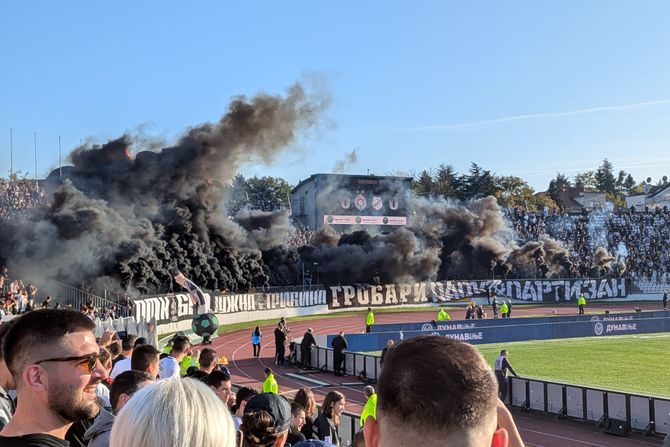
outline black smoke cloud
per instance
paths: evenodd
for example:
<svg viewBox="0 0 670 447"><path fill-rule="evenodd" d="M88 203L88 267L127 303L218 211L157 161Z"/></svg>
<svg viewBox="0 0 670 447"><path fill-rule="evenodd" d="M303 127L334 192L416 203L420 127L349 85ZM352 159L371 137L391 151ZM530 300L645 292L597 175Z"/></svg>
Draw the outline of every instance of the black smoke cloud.
<svg viewBox="0 0 670 447"><path fill-rule="evenodd" d="M411 199L409 205L412 209L408 225L391 233L371 233L367 231L358 231L337 236L329 226L316 234L311 245L299 248L299 252L306 265L318 264L320 271L320 279L325 283L352 282L372 282L376 279L381 282L447 279L484 279L494 277L571 277L577 273L567 251L558 241L547 239L537 242L529 242L520 247L515 240L515 236L505 220L502 211L494 197L487 197L472 201L464 205L439 200Z"/></svg>
<svg viewBox="0 0 670 447"><path fill-rule="evenodd" d="M288 229L287 213L263 215L245 211L237 220L228 218L225 208L226 187L241 165L248 163L271 163L283 150L317 125L328 102L328 97L309 96L300 85L293 85L283 97L261 94L249 99L242 97L235 98L219 121L191 127L171 148L139 152L133 159L130 152L136 142L128 134L100 146L85 145L70 153L71 167L64 169L65 181L61 183L55 170L47 181L56 187L50 209L37 210L22 221L14 221L2 235L2 254L16 275L44 280L55 278L72 283L89 282L98 287L144 292L169 288L172 283L169 273L171 268L177 267L202 286L211 289L241 290L269 284L273 276L262 254L281 244ZM289 253L281 253L290 260Z"/></svg>
<svg viewBox="0 0 670 447"><path fill-rule="evenodd" d="M38 281L54 278L73 284L87 283L98 289L147 293L172 288L171 269L176 267L204 288L244 291L254 287L300 284L303 265L327 284L379 281L383 282L459 278L574 276L575 269L565 248L551 238L519 247L494 197L485 197L464 205L404 196L391 185L384 186L408 212L409 224L393 232L355 231L340 235L328 227L316 234L309 245L291 249L284 244L290 228L287 212L266 213L244 210L232 219L225 208L227 187L240 167L247 163L270 163L286 148L317 125L328 100L309 96L297 84L284 97L261 94L250 99L236 98L219 121L190 128L171 148L138 152L133 158L130 151L139 142L129 134L100 146L87 145L76 149L70 156L72 166L64 169L66 180L60 183L57 170L47 180L55 185L51 206L13 222L0 236L0 256L9 261L13 274ZM334 204L341 204L341 184L326 191ZM145 137L138 144L148 144Z"/></svg>

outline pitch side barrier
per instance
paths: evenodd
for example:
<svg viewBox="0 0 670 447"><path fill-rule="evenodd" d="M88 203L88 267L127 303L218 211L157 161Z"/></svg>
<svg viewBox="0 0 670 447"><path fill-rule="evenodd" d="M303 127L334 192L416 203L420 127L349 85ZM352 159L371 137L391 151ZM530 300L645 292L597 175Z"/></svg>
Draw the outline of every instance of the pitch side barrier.
<svg viewBox="0 0 670 447"><path fill-rule="evenodd" d="M513 318L505 319L501 318L485 319L455 320L437 322L433 321L409 323L400 323L378 324L372 325L371 330L372 333L383 332L418 331L431 332L437 330L459 330L495 326L509 326L523 324L573 322L596 321L622 321L643 318L655 318L670 317L670 311L647 311L643 312L637 312L610 314L586 315L558 316L519 318Z"/></svg>
<svg viewBox="0 0 670 447"><path fill-rule="evenodd" d="M557 339L583 337L653 333L670 331L670 317L650 318L641 318L627 319L629 320L561 322L544 321L540 323L525 323L522 318L516 320L517 324L504 324L492 326L452 330L382 332L365 334L352 334L346 335L349 350L361 352L379 351L384 348L389 340L398 341L422 335L439 335L475 344L498 343L518 341ZM335 335L327 335L326 340L328 347Z"/></svg>
<svg viewBox="0 0 670 447"><path fill-rule="evenodd" d="M530 378L510 378L510 390L507 403L519 408L541 412L588 421L598 422L605 426L609 420L624 420L633 429L653 433L670 434L670 399L565 383L538 380ZM381 373L380 356L353 352L345 352L344 368L345 374L374 382L378 381ZM312 348L311 367L329 372L333 372L333 349L319 347ZM343 431L341 425L340 434L349 434L348 430ZM300 359L300 350L297 357Z"/></svg>

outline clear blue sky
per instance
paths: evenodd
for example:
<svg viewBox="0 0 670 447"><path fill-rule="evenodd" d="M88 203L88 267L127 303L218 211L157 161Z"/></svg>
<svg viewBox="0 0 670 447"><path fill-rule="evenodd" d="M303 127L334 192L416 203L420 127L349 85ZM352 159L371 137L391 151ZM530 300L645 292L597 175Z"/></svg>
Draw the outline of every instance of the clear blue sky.
<svg viewBox="0 0 670 447"><path fill-rule="evenodd" d="M293 183L315 172L330 172L335 162L356 146L360 161L348 173L409 171L450 163L463 173L473 161L499 174L517 174L542 191L558 169L569 175L596 167L605 156L640 180L649 176L656 179L670 172L670 3L666 1L451 1L227 2L123 1L45 1L3 2L0 8L0 171L4 177L9 170L9 128L14 128L14 168L33 174L33 132L37 131L40 178L58 165L57 140L61 134L64 154L88 136L101 142L141 126L149 133L172 141L188 126L220 118L231 96L261 91L279 93L296 80L318 78L325 81L334 101L327 115L331 126L324 126L316 137L303 141L273 166L245 166L243 174L280 175Z"/></svg>

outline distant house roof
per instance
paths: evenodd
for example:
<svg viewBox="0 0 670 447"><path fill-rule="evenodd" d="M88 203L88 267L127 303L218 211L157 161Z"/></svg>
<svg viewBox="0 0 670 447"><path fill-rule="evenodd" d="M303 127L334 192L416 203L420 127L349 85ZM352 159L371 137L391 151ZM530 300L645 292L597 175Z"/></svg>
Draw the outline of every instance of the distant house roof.
<svg viewBox="0 0 670 447"><path fill-rule="evenodd" d="M669 188L670 188L670 183L666 183L666 184L658 186L655 186L650 189L647 194L646 193L647 198L653 198L660 194Z"/></svg>
<svg viewBox="0 0 670 447"><path fill-rule="evenodd" d="M582 187L565 187L560 194L560 198L566 208L572 208L577 207L582 208L587 206L579 202L575 199L586 194L606 194L600 191L592 189L586 189Z"/></svg>

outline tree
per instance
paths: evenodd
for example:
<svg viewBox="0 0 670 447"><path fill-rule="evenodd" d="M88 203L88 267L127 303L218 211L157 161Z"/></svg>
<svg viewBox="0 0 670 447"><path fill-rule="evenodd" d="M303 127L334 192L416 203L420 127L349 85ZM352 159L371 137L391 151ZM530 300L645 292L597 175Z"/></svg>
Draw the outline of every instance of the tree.
<svg viewBox="0 0 670 447"><path fill-rule="evenodd" d="M260 178L255 176L246 181L247 191L249 198L249 204L252 209L259 209L263 211L272 211L289 207L289 199L292 188L287 181L282 178L277 177L265 176Z"/></svg>
<svg viewBox="0 0 670 447"><path fill-rule="evenodd" d="M427 170L422 170L418 178L412 182L412 187L416 195L423 196L431 196L434 192L434 182L432 174Z"/></svg>
<svg viewBox="0 0 670 447"><path fill-rule="evenodd" d="M240 211L242 208L247 207L264 211L272 211L283 208L289 208L289 198L291 191L291 187L286 180L281 178L268 176L245 179L242 175L238 174L234 178L232 183L229 187L228 201L227 205L229 213L233 215Z"/></svg>
<svg viewBox="0 0 670 447"><path fill-rule="evenodd" d="M469 174L461 176L459 180L460 182L458 197L464 200L491 195L495 195L497 189L494 175L489 171L482 168L477 164L473 162L469 171Z"/></svg>
<svg viewBox="0 0 670 447"><path fill-rule="evenodd" d="M560 199L561 193L564 188L571 187L571 184L568 177L561 173L557 172L556 178L551 180L547 191L550 199L557 203L562 203Z"/></svg>
<svg viewBox="0 0 670 447"><path fill-rule="evenodd" d="M500 206L506 208L522 208L532 210L537 210L537 205L534 193L534 189L527 184L524 180L516 176L500 176L496 178L496 190L495 195Z"/></svg>
<svg viewBox="0 0 670 447"><path fill-rule="evenodd" d="M586 171L581 173L577 173L575 176L575 187L581 187L589 189L597 189L597 184L594 171Z"/></svg>
<svg viewBox="0 0 670 447"><path fill-rule="evenodd" d="M612 194L616 194L616 180L613 173L613 165L605 158L602 163L597 169L594 175L595 179L596 188L601 191Z"/></svg>
<svg viewBox="0 0 670 447"><path fill-rule="evenodd" d="M457 197L459 184L455 169L450 165L441 164L437 171L434 182L434 189L436 194L446 198L452 198Z"/></svg>
<svg viewBox="0 0 670 447"><path fill-rule="evenodd" d="M623 188L628 195L635 193L636 187L636 183L634 179L631 174L628 174L622 185Z"/></svg>

